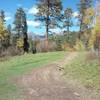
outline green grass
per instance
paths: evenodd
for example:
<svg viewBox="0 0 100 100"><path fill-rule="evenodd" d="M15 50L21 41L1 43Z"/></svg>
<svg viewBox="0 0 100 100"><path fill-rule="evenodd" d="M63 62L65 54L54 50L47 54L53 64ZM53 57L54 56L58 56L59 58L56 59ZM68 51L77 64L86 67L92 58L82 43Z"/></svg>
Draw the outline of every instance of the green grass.
<svg viewBox="0 0 100 100"><path fill-rule="evenodd" d="M86 60L86 53L82 52L77 54L79 55L74 59L72 60L70 64L65 67L65 74L66 76L71 78L71 79L76 81L78 83L85 86L86 88L96 90L98 92L100 92L100 62L97 60Z"/></svg>
<svg viewBox="0 0 100 100"><path fill-rule="evenodd" d="M31 72L32 69L36 67L40 67L53 61L60 59L64 57L64 52L53 52L51 53L43 53L32 55L34 54L28 54L20 56L18 56L10 58L6 61L0 62L0 100L14 100L13 96L16 94L16 97L20 92L18 91L20 91L18 87L10 82L9 83L9 79L12 77L15 77L19 75L23 75L23 74Z"/></svg>

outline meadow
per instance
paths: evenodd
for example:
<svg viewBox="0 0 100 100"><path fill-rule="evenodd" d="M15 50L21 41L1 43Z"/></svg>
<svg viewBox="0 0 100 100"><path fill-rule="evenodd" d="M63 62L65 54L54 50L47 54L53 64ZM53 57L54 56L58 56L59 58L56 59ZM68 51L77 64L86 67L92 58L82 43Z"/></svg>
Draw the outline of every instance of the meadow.
<svg viewBox="0 0 100 100"><path fill-rule="evenodd" d="M62 58L64 57L64 52L53 52L49 53L41 53L33 55L34 54L27 54L20 56L11 57L7 60L2 62L0 62L0 100L11 100L12 96L16 94L16 96L17 96L20 90L16 85L12 84L9 80L13 77L20 76L24 74L30 73L32 70L33 69L37 67L40 67L52 62Z"/></svg>

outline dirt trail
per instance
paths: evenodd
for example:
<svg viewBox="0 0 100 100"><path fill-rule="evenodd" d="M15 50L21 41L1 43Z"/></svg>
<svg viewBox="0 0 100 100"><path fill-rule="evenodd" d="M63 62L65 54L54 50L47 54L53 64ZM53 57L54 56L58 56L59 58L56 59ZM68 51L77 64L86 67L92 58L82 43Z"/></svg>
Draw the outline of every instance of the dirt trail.
<svg viewBox="0 0 100 100"><path fill-rule="evenodd" d="M21 88L23 92L20 96L18 100L93 100L89 98L84 98L84 96L81 97L74 89L67 85L61 77L61 70L63 70L62 66L63 66L67 65L65 64L71 61L77 54L75 53L71 53L67 55L66 55L64 59L57 61L40 68L35 68L30 74L24 75L21 77L16 79L16 84L21 87Z"/></svg>

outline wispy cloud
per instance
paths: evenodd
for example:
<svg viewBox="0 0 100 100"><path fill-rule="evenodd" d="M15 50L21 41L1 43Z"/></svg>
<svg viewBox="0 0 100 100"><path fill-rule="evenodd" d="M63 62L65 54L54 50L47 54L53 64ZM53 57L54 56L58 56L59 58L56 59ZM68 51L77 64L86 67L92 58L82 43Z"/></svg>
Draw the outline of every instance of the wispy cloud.
<svg viewBox="0 0 100 100"><path fill-rule="evenodd" d="M73 13L73 17L78 17L79 15L78 11L76 11Z"/></svg>
<svg viewBox="0 0 100 100"><path fill-rule="evenodd" d="M12 19L12 17L10 16L6 16L5 19L7 21Z"/></svg>
<svg viewBox="0 0 100 100"><path fill-rule="evenodd" d="M10 12L5 12L5 20L8 21L12 19L11 14Z"/></svg>
<svg viewBox="0 0 100 100"><path fill-rule="evenodd" d="M61 34L64 30L63 28L63 30L59 28L54 28L56 29L51 29L49 30L57 34Z"/></svg>
<svg viewBox="0 0 100 100"><path fill-rule="evenodd" d="M34 15L38 13L38 11L37 6L34 6L30 8L28 12L28 14L33 14Z"/></svg>
<svg viewBox="0 0 100 100"><path fill-rule="evenodd" d="M24 11L27 13L29 9L25 7L24 6Z"/></svg>
<svg viewBox="0 0 100 100"><path fill-rule="evenodd" d="M41 23L39 21L27 20L27 24L30 26L37 27L39 27Z"/></svg>

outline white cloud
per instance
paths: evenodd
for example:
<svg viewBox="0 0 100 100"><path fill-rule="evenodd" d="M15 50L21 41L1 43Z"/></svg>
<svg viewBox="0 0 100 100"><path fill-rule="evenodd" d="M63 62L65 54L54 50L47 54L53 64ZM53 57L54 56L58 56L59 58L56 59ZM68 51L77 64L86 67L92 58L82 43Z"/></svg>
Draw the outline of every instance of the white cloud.
<svg viewBox="0 0 100 100"><path fill-rule="evenodd" d="M77 11L73 13L73 17L78 17L79 15L78 11Z"/></svg>
<svg viewBox="0 0 100 100"><path fill-rule="evenodd" d="M25 7L24 10L26 13L27 13L29 9Z"/></svg>
<svg viewBox="0 0 100 100"><path fill-rule="evenodd" d="M51 31L57 34L61 34L64 30L63 28L63 30L59 28L54 28L56 29L51 29Z"/></svg>
<svg viewBox="0 0 100 100"><path fill-rule="evenodd" d="M51 29L52 32L59 33L61 31L57 28L53 29Z"/></svg>
<svg viewBox="0 0 100 100"><path fill-rule="evenodd" d="M27 20L27 24L30 26L37 27L39 27L41 23L38 21Z"/></svg>
<svg viewBox="0 0 100 100"><path fill-rule="evenodd" d="M6 16L5 19L6 21L11 20L11 16Z"/></svg>
<svg viewBox="0 0 100 100"><path fill-rule="evenodd" d="M38 10L36 6L33 6L33 7L29 9L28 14L33 14L34 15L38 13Z"/></svg>
<svg viewBox="0 0 100 100"><path fill-rule="evenodd" d="M8 21L12 19L11 14L10 12L5 12L5 20Z"/></svg>

